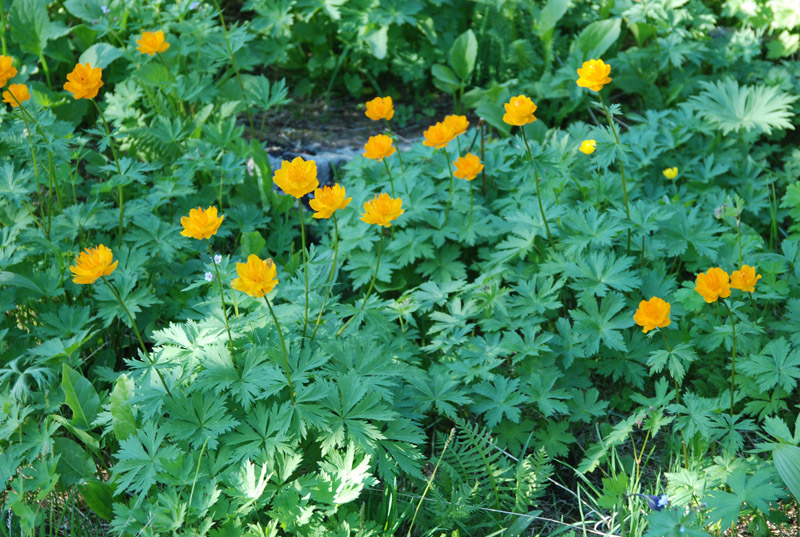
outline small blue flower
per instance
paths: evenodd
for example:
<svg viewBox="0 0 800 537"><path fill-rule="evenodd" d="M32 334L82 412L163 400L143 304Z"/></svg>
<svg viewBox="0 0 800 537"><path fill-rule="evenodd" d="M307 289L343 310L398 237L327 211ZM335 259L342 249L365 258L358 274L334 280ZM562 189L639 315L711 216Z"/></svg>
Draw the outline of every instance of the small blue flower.
<svg viewBox="0 0 800 537"><path fill-rule="evenodd" d="M200 7L201 3L202 2L197 1L190 3L189 8L191 10L196 10Z"/></svg>
<svg viewBox="0 0 800 537"><path fill-rule="evenodd" d="M635 494L631 495L639 496L645 499L649 508L656 511L660 511L671 504L667 495L663 495Z"/></svg>
<svg viewBox="0 0 800 537"><path fill-rule="evenodd" d="M104 15L106 15L111 12L107 5L103 5L102 4L101 9Z"/></svg>

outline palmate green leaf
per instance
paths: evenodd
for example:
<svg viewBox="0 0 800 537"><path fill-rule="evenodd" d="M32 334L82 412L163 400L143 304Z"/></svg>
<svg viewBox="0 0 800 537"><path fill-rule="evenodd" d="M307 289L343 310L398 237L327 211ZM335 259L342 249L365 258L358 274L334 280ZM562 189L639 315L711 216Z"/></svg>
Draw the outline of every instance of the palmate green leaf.
<svg viewBox="0 0 800 537"><path fill-rule="evenodd" d="M355 287L367 285L371 280L375 272L376 253L362 251L358 251L350 254L344 268L345 271L349 272ZM384 254L381 259L377 277L377 281L388 283L391 279L392 274L399 266L387 253L384 248Z"/></svg>
<svg viewBox="0 0 800 537"><path fill-rule="evenodd" d="M143 285L135 289L137 283L133 276L123 273L114 282L117 289L128 310L134 317L145 308L162 302L150 289ZM106 285L94 285L94 300L97 305L97 315L103 321L103 325L106 329L116 319L120 319L129 326L131 321L117 299Z"/></svg>
<svg viewBox="0 0 800 537"><path fill-rule="evenodd" d="M226 398L209 396L197 393L189 397L177 396L167 399L166 406L170 413L170 419L165 422L164 429L174 440L190 440L194 449L199 449L208 440L207 446L208 450L216 450L218 443L217 438L240 423L229 415L229 410L226 405Z"/></svg>
<svg viewBox="0 0 800 537"><path fill-rule="evenodd" d="M427 277L438 282L446 282L464 279L466 275L466 268L463 262L459 261L460 252L461 248L455 244L447 244L436 251L434 255L426 261L419 264L417 270Z"/></svg>
<svg viewBox="0 0 800 537"><path fill-rule="evenodd" d="M752 355L746 360L741 362L739 369L741 372L754 378L759 388L763 391L769 390L776 386L780 386L781 391L786 395L791 394L800 378L800 348L793 348L785 338L781 337L768 342L759 355Z"/></svg>
<svg viewBox="0 0 800 537"><path fill-rule="evenodd" d="M692 510L687 511L682 508L670 508L657 511L651 511L648 517L648 529L643 537L710 537L710 534L697 525L697 514Z"/></svg>
<svg viewBox="0 0 800 537"><path fill-rule="evenodd" d="M650 366L650 373L660 373L666 365L667 366L671 377L681 384L688 368L698 357L690 345L685 343L681 343L673 347L671 351L665 349L654 351L648 359L647 365Z"/></svg>
<svg viewBox="0 0 800 537"><path fill-rule="evenodd" d="M609 403L608 401L600 400L600 392L595 388L591 388L587 390L579 389L570 390L571 400L568 401L569 411L569 421L580 421L588 423L601 416L605 416Z"/></svg>
<svg viewBox="0 0 800 537"><path fill-rule="evenodd" d="M598 352L601 342L611 350L626 351L627 349L620 331L633 325L633 316L620 311L625 307L625 299L618 293L612 292L602 299L598 299L590 294L584 293L580 296L579 303L583 309L575 309L568 312L575 322L574 329L583 334L587 351L590 355Z"/></svg>
<svg viewBox="0 0 800 537"><path fill-rule="evenodd" d="M435 306L441 306L446 303L450 295L459 291L465 286L466 282L462 280L457 281L443 282L439 283L430 281L420 285L413 295L419 305L420 311L425 312L430 310Z"/></svg>
<svg viewBox="0 0 800 537"><path fill-rule="evenodd" d="M560 292L567 279L562 278L556 279L552 276L544 276L540 274L535 274L529 278L524 278L514 287L515 295L511 295L509 302L509 315L528 321L531 315L543 315L550 311L556 310L562 306L560 299Z"/></svg>
<svg viewBox="0 0 800 537"><path fill-rule="evenodd" d="M272 457L277 453L289 454L293 452L292 436L289 432L292 410L288 401L281 405L275 404L270 408L263 402L256 403L248 413L245 421L238 426L235 431L225 436L224 443L233 448L232 457L237 460L260 459Z"/></svg>
<svg viewBox="0 0 800 537"><path fill-rule="evenodd" d="M610 289L627 292L639 287L642 280L633 272L629 270L635 260L631 257L616 258L604 252L594 252L579 258L577 262L567 264L564 268L565 275L577 280L569 286L579 292L587 291L599 297L605 296Z"/></svg>
<svg viewBox="0 0 800 537"><path fill-rule="evenodd" d="M548 420L544 429L537 430L534 436L537 446L544 449L549 456L553 458L564 457L568 455L569 451L569 445L575 442L576 438L568 431L569 425L569 421L558 421Z"/></svg>
<svg viewBox="0 0 800 537"><path fill-rule="evenodd" d="M588 248L606 249L612 246L615 238L624 228L623 222L607 213L600 213L594 206L584 210L569 211L563 219L565 229L570 231L560 240L566 245L565 254L571 256L581 253Z"/></svg>
<svg viewBox="0 0 800 537"><path fill-rule="evenodd" d="M568 407L564 401L570 399L570 395L566 390L554 387L562 375L558 370L546 370L530 376L529 381L522 386L522 391L528 399L527 402L536 404L543 415L548 417L557 413L567 413Z"/></svg>
<svg viewBox="0 0 800 537"><path fill-rule="evenodd" d="M669 410L677 416L676 423L678 430L682 430L688 439L693 437L696 433L700 433L702 436L707 437L711 435L712 422L711 420L717 408L716 400L702 397L691 391L685 391L682 396L681 404L673 404L669 405Z"/></svg>
<svg viewBox="0 0 800 537"><path fill-rule="evenodd" d="M363 455L353 443L349 443L344 453L333 451L328 453L325 460L319 463L320 470L318 476L317 485L311 493L313 499L322 503L333 506L348 503L356 500L365 486L371 486L377 484L377 480L370 475L370 455ZM357 451L360 459L356 460Z"/></svg>
<svg viewBox="0 0 800 537"><path fill-rule="evenodd" d="M447 377L445 373L434 373L430 372L426 375L412 376L406 379L410 386L409 398L414 402L416 412L425 413L433 409L451 419L456 419L458 407L472 403L462 384Z"/></svg>
<svg viewBox="0 0 800 537"><path fill-rule="evenodd" d="M761 468L748 478L745 468L737 468L728 478L727 483L732 492L727 492L720 490L711 491L704 499L708 506L712 521L720 522L722 528L729 528L737 521L744 503L764 513L768 513L770 505L783 495L781 488L778 484L779 479L771 468Z"/></svg>
<svg viewBox="0 0 800 537"><path fill-rule="evenodd" d="M495 427L504 417L518 424L521 413L519 407L526 402L519 390L519 379L509 379L499 376L491 382L482 382L473 388L476 393L482 397L476 399L472 406L473 411L483 414L489 427Z"/></svg>
<svg viewBox="0 0 800 537"><path fill-rule="evenodd" d="M434 253L434 249L433 244L429 241L433 231L424 229L404 229L396 232L392 238L392 249L396 251L398 263L402 266L412 263L418 259L428 259L433 257Z"/></svg>
<svg viewBox="0 0 800 537"><path fill-rule="evenodd" d="M170 445L162 446L166 434L153 422L147 422L136 434L120 442L120 449L116 456L119 462L112 468L117 484L117 493L128 491L141 493L147 491L156 481L159 473L164 470L164 462L176 459L181 453L177 447Z"/></svg>
<svg viewBox="0 0 800 537"><path fill-rule="evenodd" d="M663 242L669 256L679 256L685 253L691 244L700 255L714 258L720 245L718 235L722 230L721 226L714 221L709 212L703 212L701 217L700 207L695 206L689 211L680 209L673 212L669 221L671 225L663 227L660 231L659 238Z"/></svg>
<svg viewBox="0 0 800 537"><path fill-rule="evenodd" d="M699 95L691 97L687 103L706 121L726 135L732 132L756 130L770 135L773 129L792 129L792 105L798 97L783 92L777 87L763 85L747 86L740 86L736 80L728 78L723 81L709 82L699 82L703 90Z"/></svg>

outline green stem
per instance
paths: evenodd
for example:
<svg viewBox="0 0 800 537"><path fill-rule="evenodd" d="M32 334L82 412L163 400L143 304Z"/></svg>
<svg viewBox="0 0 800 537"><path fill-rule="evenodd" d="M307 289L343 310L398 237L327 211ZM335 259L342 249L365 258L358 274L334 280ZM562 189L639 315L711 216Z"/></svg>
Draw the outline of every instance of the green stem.
<svg viewBox="0 0 800 537"><path fill-rule="evenodd" d="M373 289L379 270L382 251L383 236L383 232L384 231L380 230L380 234L379 245L376 264L376 269L371 280L370 285L366 294L358 311L363 311L369 297ZM347 321L337 333L336 336L337 338L343 332L352 320L354 316Z"/></svg>
<svg viewBox="0 0 800 537"><path fill-rule="evenodd" d="M328 298L333 285L338 255L338 224L335 212L333 213L334 227L334 255L327 288L315 325L310 341L313 341L318 330L325 307Z"/></svg>
<svg viewBox="0 0 800 537"><path fill-rule="evenodd" d="M223 14L219 4L218 0L213 0L215 6L218 12L228 53L231 59L231 64L238 82L246 108L250 129L251 138L255 139L255 131L253 118L246 93L234 54L231 48L227 30Z"/></svg>
<svg viewBox="0 0 800 537"><path fill-rule="evenodd" d="M306 235L304 223L304 219L302 202L298 199L298 209L300 218L301 230L301 235L302 253L304 264L305 294L305 305L304 320L302 340L304 342L306 337L308 321L309 297L308 265L308 263L306 248Z"/></svg>
<svg viewBox="0 0 800 537"><path fill-rule="evenodd" d="M40 62L42 66L43 71L44 71L47 83L49 89L52 90L52 86L51 82L49 69L44 53L40 51L39 58Z"/></svg>
<svg viewBox="0 0 800 537"><path fill-rule="evenodd" d="M540 211L545 227L548 240L552 248L554 245L553 240L543 205L540 193L540 189L538 173L534 170L534 176L537 198ZM522 133L528 156L529 161L532 166L532 156L524 126L523 125L520 129Z"/></svg>
<svg viewBox="0 0 800 537"><path fill-rule="evenodd" d="M107 135L109 140L109 144L119 176L119 180L122 181L123 176L119 162L117 151L112 138L109 125L101 109L95 99L91 99L95 106L102 120ZM118 237L118 245L121 249L123 237L124 198L123 195L123 185L118 183L119 226Z"/></svg>
<svg viewBox="0 0 800 537"><path fill-rule="evenodd" d="M389 121L385 120L387 128L389 131L393 140L395 141L397 148L397 154L401 169L401 172L405 173L404 165L399 145L399 140L390 125Z"/></svg>
<svg viewBox="0 0 800 537"><path fill-rule="evenodd" d="M156 54L161 62L164 66L167 71L173 86L172 88L175 100L182 119L184 119L186 115L183 101L180 98L177 91L177 82L169 66L166 62L161 54L157 52Z"/></svg>
<svg viewBox="0 0 800 537"><path fill-rule="evenodd" d="M724 305L728 312L732 327L732 358L731 381L731 391L730 414L732 418L734 414L734 399L735 379L736 357L736 337L735 320L732 311L725 300L721 299L722 304Z"/></svg>
<svg viewBox="0 0 800 537"><path fill-rule="evenodd" d="M742 253L741 230L741 221L737 217L737 233L738 251L739 267L741 268L743 262Z"/></svg>
<svg viewBox="0 0 800 537"><path fill-rule="evenodd" d="M430 488L439 466L446 451L454 435L455 428L452 428L445 443L443 450L426 484L425 488L418 504L417 505L408 530L407 537L410 537L418 512L427 493Z"/></svg>
<svg viewBox="0 0 800 537"><path fill-rule="evenodd" d="M295 392L291 377L291 372L285 340L277 317L274 312L268 299L265 293L263 297L268 307L270 313L278 331L284 359L287 378L288 385L290 390L290 394L292 405L295 403Z"/></svg>
<svg viewBox="0 0 800 537"><path fill-rule="evenodd" d="M6 29L6 17L4 4L4 0L0 0L0 41L2 48L2 55L7 55Z"/></svg>
<svg viewBox="0 0 800 537"><path fill-rule="evenodd" d="M619 154L618 163L619 163L623 189L623 197L625 206L626 216L630 223L630 215L628 199L626 179L624 171L624 166L622 157ZM613 120L607 108L601 93L598 92L598 96L611 129L614 135L617 147L621 145L619 137ZM631 231L628 227L627 242L627 255L630 255L631 239Z"/></svg>
<svg viewBox="0 0 800 537"><path fill-rule="evenodd" d="M59 184L57 176L55 172L52 152L50 149L50 143L41 126L37 120L14 95L9 92L19 107L22 112L23 116L27 116L36 126L39 133L45 143L48 155L49 188L50 190L49 194L50 202L52 202L52 190L55 188L57 202L60 212L63 212L63 207ZM27 121L26 123L26 129L28 126Z"/></svg>
<svg viewBox="0 0 800 537"><path fill-rule="evenodd" d="M470 228L472 223L474 200L473 185L472 180L469 181L470 191L470 208L468 224L468 228Z"/></svg>
<svg viewBox="0 0 800 537"><path fill-rule="evenodd" d="M446 208L445 220L445 224L447 222L451 205L453 198L454 182L454 178L452 170L452 166L446 146L442 148L447 162L450 179L450 194L448 202Z"/></svg>
<svg viewBox="0 0 800 537"><path fill-rule="evenodd" d="M26 126L27 138L28 138L34 172L37 185L37 193L39 201L40 219L43 215L44 207L41 197L41 186L38 169L38 165L35 150L33 144L30 127L28 121L27 116L23 110L21 109L23 119ZM47 210L47 229L45 234L49 239L50 219L51 210ZM14 96L15 102L17 98Z"/></svg>
<svg viewBox="0 0 800 537"><path fill-rule="evenodd" d="M104 276L102 279L110 289L112 293L118 301L130 320L131 324L144 355L150 366L152 366L169 396L173 397L171 392L163 376L150 357L150 354L146 347L136 324L134 318L116 289Z"/></svg>
<svg viewBox="0 0 800 537"><path fill-rule="evenodd" d="M390 182L392 197L396 196L395 195L395 190L393 180L393 178L386 158L382 158L384 159L381 159L386 169Z"/></svg>
<svg viewBox="0 0 800 537"><path fill-rule="evenodd" d="M214 258L209 239L207 243L209 253L211 257L211 262L214 267L217 282L220 294L224 319L228 337L230 350L232 358L235 358L235 353L230 329L224 292L217 264Z"/></svg>

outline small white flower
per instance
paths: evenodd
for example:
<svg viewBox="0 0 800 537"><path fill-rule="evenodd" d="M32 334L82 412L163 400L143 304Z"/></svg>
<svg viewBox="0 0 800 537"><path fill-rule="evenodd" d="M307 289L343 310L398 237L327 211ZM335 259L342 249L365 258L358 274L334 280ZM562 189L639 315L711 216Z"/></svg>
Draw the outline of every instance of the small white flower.
<svg viewBox="0 0 800 537"><path fill-rule="evenodd" d="M102 5L104 6L101 6L101 11L102 9L103 14L107 14L111 11L110 10L106 5Z"/></svg>
<svg viewBox="0 0 800 537"><path fill-rule="evenodd" d="M218 254L216 255L214 255L213 260L215 264L220 264L222 260L222 256Z"/></svg>
<svg viewBox="0 0 800 537"><path fill-rule="evenodd" d="M205 274L204 276L206 281L209 282L213 281L214 279L214 275L210 272L205 272Z"/></svg>

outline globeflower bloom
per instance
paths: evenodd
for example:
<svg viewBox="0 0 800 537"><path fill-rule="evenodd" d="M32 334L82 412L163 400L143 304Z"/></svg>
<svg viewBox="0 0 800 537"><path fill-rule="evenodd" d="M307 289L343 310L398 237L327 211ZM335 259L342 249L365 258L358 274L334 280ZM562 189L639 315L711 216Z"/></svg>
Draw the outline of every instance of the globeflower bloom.
<svg viewBox="0 0 800 537"><path fill-rule="evenodd" d="M8 90L2 93L3 102L10 104L13 107L18 107L21 103L30 99L31 95L26 85L24 84L10 84Z"/></svg>
<svg viewBox="0 0 800 537"><path fill-rule="evenodd" d="M587 155L594 153L596 149L596 141L593 139L586 139L580 144L579 151Z"/></svg>
<svg viewBox="0 0 800 537"><path fill-rule="evenodd" d="M375 224L387 227L390 227L392 221L404 213L402 209L402 198L391 198L387 193L381 193L379 197L376 195L374 199L364 203L364 214L362 214L361 220L369 224Z"/></svg>
<svg viewBox="0 0 800 537"><path fill-rule="evenodd" d="M345 208L351 202L352 198L346 198L346 193L345 188L338 184L334 184L333 187L326 186L320 189L319 188L314 191L314 199L310 200L309 205L315 212L312 216L317 219L327 219L331 217L336 210Z"/></svg>
<svg viewBox="0 0 800 537"><path fill-rule="evenodd" d="M706 273L702 273L697 276L695 289L704 299L708 303L714 302L720 298L725 298L729 297L731 293L730 289L729 274L720 268L716 267L709 269Z"/></svg>
<svg viewBox="0 0 800 537"><path fill-rule="evenodd" d="M252 297L261 297L270 292L279 282L277 278L277 269L272 259L261 260L256 254L250 254L246 263L237 263L236 268L239 278L234 279L231 283L231 287L247 294Z"/></svg>
<svg viewBox="0 0 800 537"><path fill-rule="evenodd" d="M504 103L505 113L503 117L503 121L508 124L514 126L522 126L537 120L533 113L537 110L537 107L530 98L524 95L520 95L515 97L511 97L508 103Z"/></svg>
<svg viewBox="0 0 800 537"><path fill-rule="evenodd" d="M0 55L0 87L5 86L9 79L13 78L17 74L17 70L12 64L12 58L8 56Z"/></svg>
<svg viewBox="0 0 800 537"><path fill-rule="evenodd" d="M393 139L383 134L370 137L364 147L365 152L363 154L364 157L375 160L381 161L385 158L390 156L396 152L396 150L393 146Z"/></svg>
<svg viewBox="0 0 800 537"><path fill-rule="evenodd" d="M377 97L366 103L366 110L365 115L372 120L379 120L384 119L388 121L392 119L394 114L393 103L391 96L385 97Z"/></svg>
<svg viewBox="0 0 800 537"><path fill-rule="evenodd" d="M424 131L424 138L423 145L437 149L444 148L454 137L453 131L443 122L438 122Z"/></svg>
<svg viewBox="0 0 800 537"><path fill-rule="evenodd" d="M469 125L469 121L467 120L466 116L460 115L449 115L445 117L443 122L453 133L453 137L456 137L466 132Z"/></svg>
<svg viewBox="0 0 800 537"><path fill-rule="evenodd" d="M634 320L638 326L643 327L643 332L646 333L656 328L662 328L670 325L671 321L669 317L670 313L671 305L667 302L658 297L653 297L647 301L642 300L634 315Z"/></svg>
<svg viewBox="0 0 800 537"><path fill-rule="evenodd" d="M740 269L732 273L730 279L730 288L741 290L741 291L750 293L754 292L757 281L761 279L761 275L756 274L756 269L748 265L743 265Z"/></svg>
<svg viewBox="0 0 800 537"><path fill-rule="evenodd" d="M74 266L70 266L70 270L73 275L73 282L77 284L92 284L101 277L110 275L116 268L118 261L113 261L112 250L101 244L94 248L85 248L77 257Z"/></svg>
<svg viewBox="0 0 800 537"><path fill-rule="evenodd" d="M580 78L576 81L578 86L587 88L598 93L604 86L613 80L609 77L611 66L600 60L592 59L583 63L582 68L576 70Z"/></svg>
<svg viewBox="0 0 800 537"><path fill-rule="evenodd" d="M300 157L297 157L291 161L283 161L280 169L275 172L274 179L274 183L278 185L284 193L288 194L298 199L318 188L319 184L317 177L317 167L315 161L311 160L307 161Z"/></svg>
<svg viewBox="0 0 800 537"><path fill-rule="evenodd" d="M469 181L473 180L484 168L484 166L480 161L479 157L469 152L468 154L457 159L453 164L455 165L456 169L453 176Z"/></svg>
<svg viewBox="0 0 800 537"><path fill-rule="evenodd" d="M676 178L674 177L676 177L678 173L678 169L677 167L673 167L671 168L667 168L662 171L662 173L666 178L671 180Z"/></svg>
<svg viewBox="0 0 800 537"><path fill-rule="evenodd" d="M190 237L200 240L207 239L216 234L223 220L224 216L218 214L217 207L211 206L205 210L200 207L196 209L191 209L188 217L181 217L181 224L184 229L180 234L183 236Z"/></svg>
<svg viewBox="0 0 800 537"><path fill-rule="evenodd" d="M164 33L161 29L155 32L150 32L144 31L140 39L135 40L138 46L137 48L141 53L152 56L157 53L163 53L170 47L170 43L166 42Z"/></svg>
<svg viewBox="0 0 800 537"><path fill-rule="evenodd" d="M64 84L64 89L72 93L75 100L84 99L92 99L98 95L99 88L103 86L102 75L102 69L98 67L93 68L89 62L82 64L77 64L71 73L67 75L68 82Z"/></svg>

